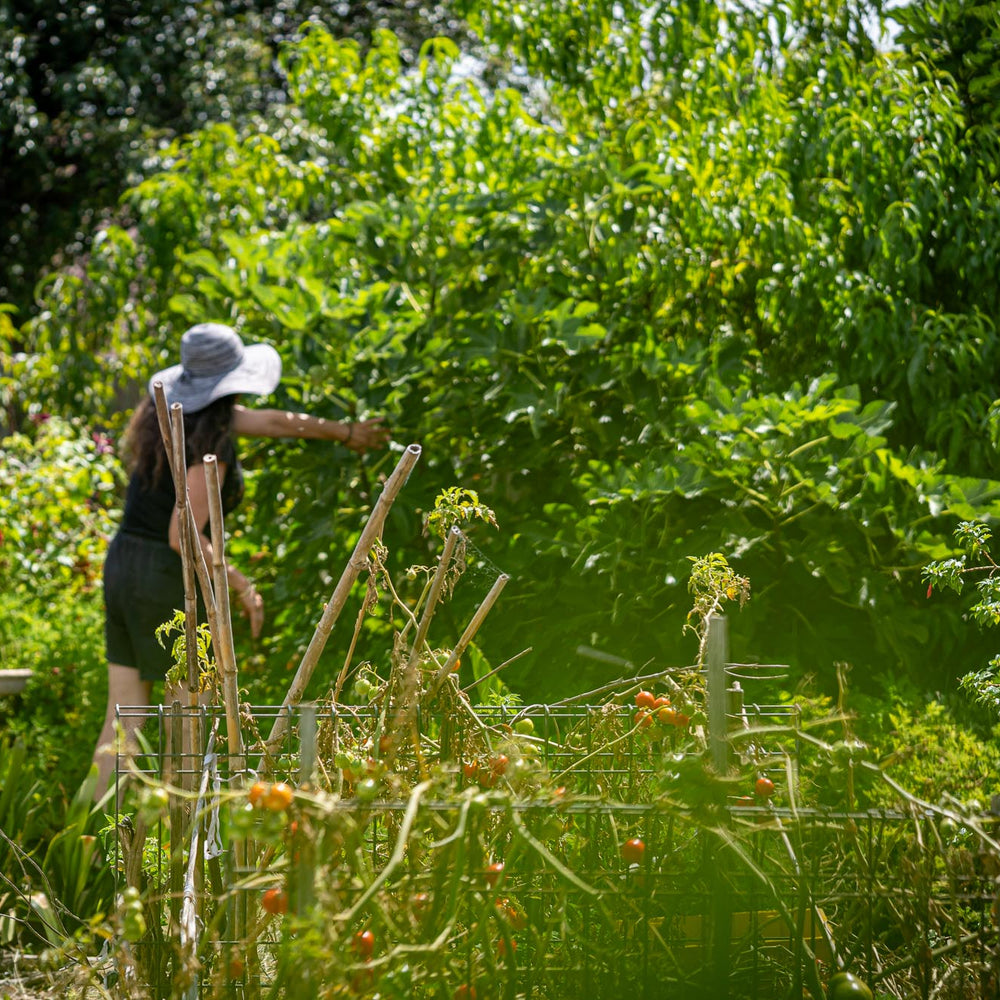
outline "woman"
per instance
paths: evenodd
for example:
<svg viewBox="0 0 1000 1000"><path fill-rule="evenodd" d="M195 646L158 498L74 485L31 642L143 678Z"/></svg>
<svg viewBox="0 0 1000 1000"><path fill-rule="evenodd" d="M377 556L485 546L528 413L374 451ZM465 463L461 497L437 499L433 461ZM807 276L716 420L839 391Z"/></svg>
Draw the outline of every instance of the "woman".
<svg viewBox="0 0 1000 1000"><path fill-rule="evenodd" d="M271 409L250 410L236 402L240 394L265 395L274 391L280 379L281 365L277 351L265 344L245 346L233 328L207 322L190 328L181 339L181 363L154 375L149 382L150 394L136 409L126 433L126 452L130 476L122 523L109 548L104 567L105 625L108 665L108 705L94 760L98 768L97 796L104 794L114 765L113 742L117 705L149 705L154 682L163 679L172 663L170 653L156 640L155 629L185 605L174 488L152 395L153 382L162 382L168 405L181 403L184 415L189 500L207 562L211 565L211 545L205 533L209 512L203 455L216 454L225 513L231 511L243 496L243 477L232 436L289 437L335 441L359 453L385 445L389 435L379 419L348 423ZM228 581L255 638L260 634L264 615L262 598L242 571L228 564ZM124 736L130 741L143 719L123 717ZM169 704L180 692L167 688L163 700Z"/></svg>

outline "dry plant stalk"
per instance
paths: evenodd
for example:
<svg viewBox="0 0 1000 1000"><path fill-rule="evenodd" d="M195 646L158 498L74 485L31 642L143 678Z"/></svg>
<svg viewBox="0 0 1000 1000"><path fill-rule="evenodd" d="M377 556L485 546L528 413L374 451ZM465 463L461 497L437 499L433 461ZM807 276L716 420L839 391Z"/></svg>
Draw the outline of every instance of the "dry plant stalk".
<svg viewBox="0 0 1000 1000"><path fill-rule="evenodd" d="M395 469L387 481L362 531L361 535L336 587L329 600L282 703L283 710L300 702L321 654L354 584L365 566L372 546L380 535L386 517L396 497L406 481L422 450L418 444L409 444ZM289 713L281 710L276 718L267 742L269 747L280 741L287 730Z"/></svg>
<svg viewBox="0 0 1000 1000"><path fill-rule="evenodd" d="M444 583L461 531L454 526L447 536L427 598L407 662L403 668L397 712L387 734L390 742L386 757L387 765L391 768L400 740L405 737L405 732L414 721L416 711L420 674L420 661L429 627L444 587Z"/></svg>
<svg viewBox="0 0 1000 1000"><path fill-rule="evenodd" d="M428 690L429 697L433 699L446 678L451 674L460 657L474 637L509 579L508 574L501 574L496 580L456 644L446 662L439 670L432 680Z"/></svg>

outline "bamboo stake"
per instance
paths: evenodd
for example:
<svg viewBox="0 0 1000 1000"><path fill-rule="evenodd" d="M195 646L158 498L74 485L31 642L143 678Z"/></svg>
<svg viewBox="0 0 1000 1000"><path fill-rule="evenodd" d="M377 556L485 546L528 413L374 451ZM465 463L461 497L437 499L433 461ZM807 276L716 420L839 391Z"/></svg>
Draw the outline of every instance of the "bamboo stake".
<svg viewBox="0 0 1000 1000"><path fill-rule="evenodd" d="M282 708L286 709L300 702L332 629L344 606L351 590L366 563L368 555L376 539L380 534L386 517L393 502L406 481L421 452L421 446L411 443L405 450L395 469L386 482L337 585L324 611L283 701ZM277 716L268 739L268 746L280 741L288 727L288 711L281 711Z"/></svg>
<svg viewBox="0 0 1000 1000"><path fill-rule="evenodd" d="M195 758L200 741L200 729L196 712L199 705L199 672L197 642L197 593L195 586L193 547L197 543L197 536L191 530L191 523L189 519L186 465L186 452L182 404L176 403L170 406L171 425L176 488L175 493L184 588L185 637L188 701L191 712L188 728L186 751L191 761Z"/></svg>
<svg viewBox="0 0 1000 1000"><path fill-rule="evenodd" d="M219 643L216 647L221 666L223 699L227 722L227 737L230 757L229 772L237 787L241 786L244 767L242 734L239 719L238 672L233 637L226 561L221 486L216 455L206 455L203 460L205 468L209 506L214 586L217 602Z"/></svg>
<svg viewBox="0 0 1000 1000"><path fill-rule="evenodd" d="M457 527L453 527L446 538L445 543L420 622L410 655L410 664L419 659L420 654L443 587L446 574L451 562L458 540L461 536L461 531Z"/></svg>
<svg viewBox="0 0 1000 1000"><path fill-rule="evenodd" d="M227 743L229 752L228 771L231 788L238 790L243 787L246 763L239 711L238 671L233 637L225 549L224 515L217 459L215 455L206 455L203 459L206 477L212 548L214 588L217 596L217 628L213 635L213 644L220 662L223 701L226 717ZM233 841L233 858L237 868L241 870L245 867L248 849L246 838L236 836ZM235 940L241 940L245 932L245 913L238 905L233 912Z"/></svg>
<svg viewBox="0 0 1000 1000"><path fill-rule="evenodd" d="M412 722L416 709L416 697L419 684L419 664L426 638L444 583L461 531L454 526L446 538L445 543L417 631L401 680L399 701L395 717L388 733L390 744L385 756L387 766L391 768L402 733Z"/></svg>
<svg viewBox="0 0 1000 1000"><path fill-rule="evenodd" d="M476 634L510 577L506 574L501 574L496 580L470 621L445 663L434 677L429 687L428 692L430 698L434 697L447 676L451 674L458 660Z"/></svg>
<svg viewBox="0 0 1000 1000"><path fill-rule="evenodd" d="M217 635L217 614L215 597L205 557L199 544L195 553L195 566L198 582L201 588L213 641L213 647L218 648ZM153 382L154 399L162 438L169 460L168 464L176 491L178 479L173 459L173 438L168 410L162 382ZM188 522L196 538L198 533L192 509L187 505Z"/></svg>

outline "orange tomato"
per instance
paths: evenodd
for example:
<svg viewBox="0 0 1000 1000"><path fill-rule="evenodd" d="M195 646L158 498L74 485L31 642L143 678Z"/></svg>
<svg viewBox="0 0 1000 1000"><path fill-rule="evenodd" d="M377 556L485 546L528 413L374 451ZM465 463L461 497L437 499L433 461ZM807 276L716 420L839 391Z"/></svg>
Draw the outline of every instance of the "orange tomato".
<svg viewBox="0 0 1000 1000"><path fill-rule="evenodd" d="M271 786L263 797L262 802L263 806L268 810L276 812L286 810L292 803L294 796L293 788L284 782L278 782Z"/></svg>

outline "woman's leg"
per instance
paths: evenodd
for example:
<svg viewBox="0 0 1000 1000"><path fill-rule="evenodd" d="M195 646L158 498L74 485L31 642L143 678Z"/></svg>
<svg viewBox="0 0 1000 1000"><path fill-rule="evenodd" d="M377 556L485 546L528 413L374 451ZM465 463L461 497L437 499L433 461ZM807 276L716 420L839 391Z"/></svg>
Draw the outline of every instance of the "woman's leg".
<svg viewBox="0 0 1000 1000"><path fill-rule="evenodd" d="M95 799L101 798L106 791L115 764L116 712L117 705L149 705L152 683L141 679L138 669L109 662L108 669L108 701L104 723L98 741L94 757L98 770L98 780L95 793ZM122 717L121 722L127 747L134 746L134 734L141 726L144 720L136 717Z"/></svg>

